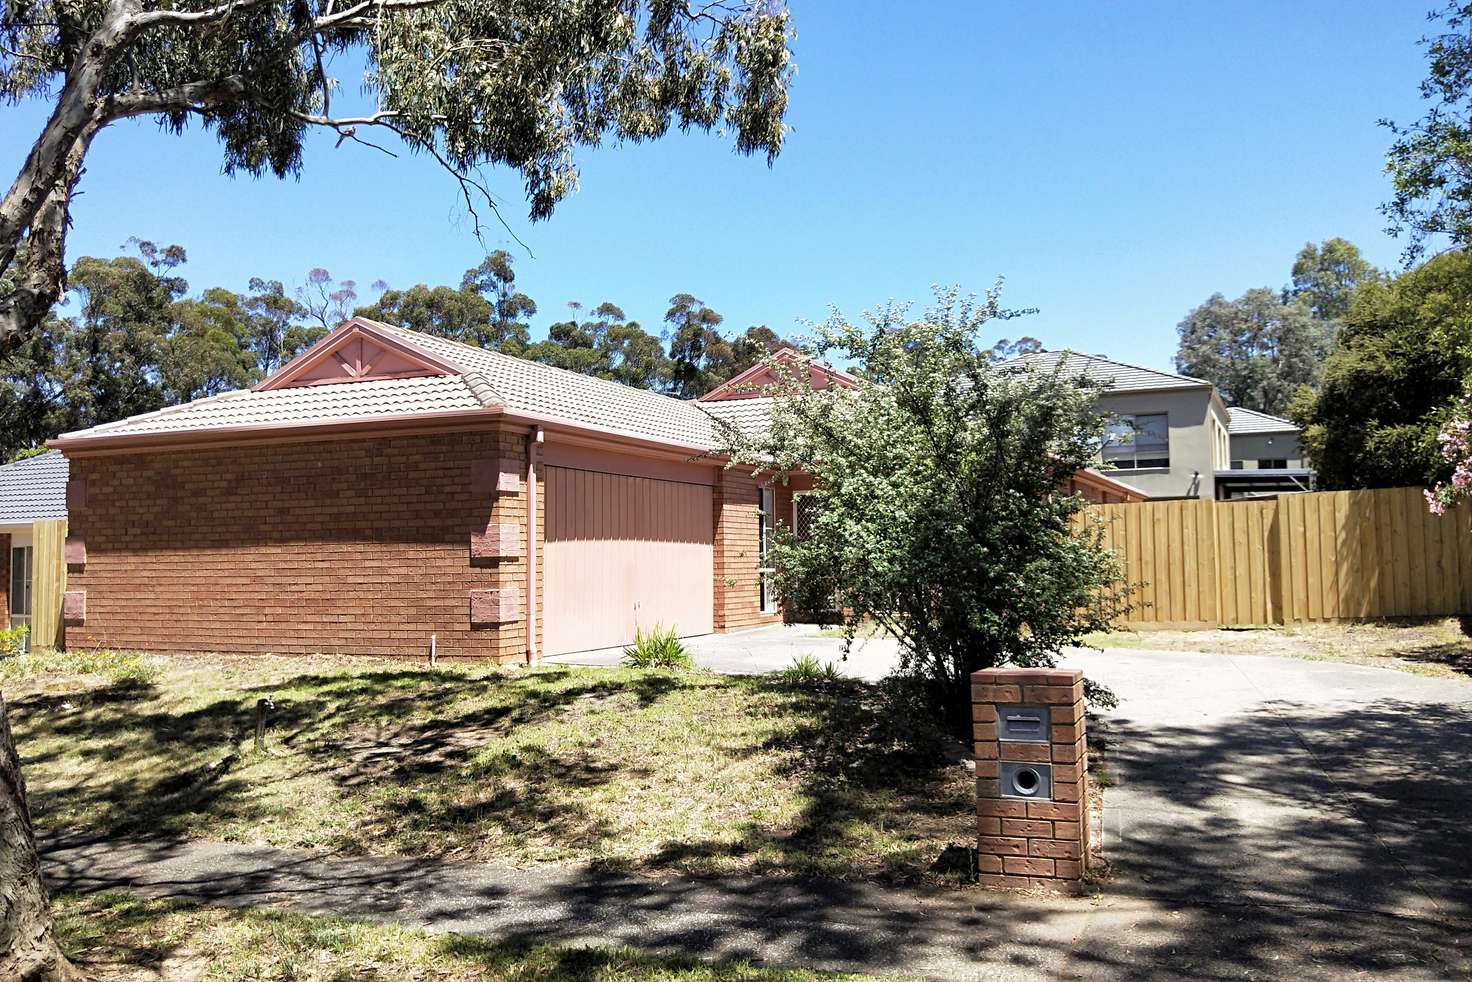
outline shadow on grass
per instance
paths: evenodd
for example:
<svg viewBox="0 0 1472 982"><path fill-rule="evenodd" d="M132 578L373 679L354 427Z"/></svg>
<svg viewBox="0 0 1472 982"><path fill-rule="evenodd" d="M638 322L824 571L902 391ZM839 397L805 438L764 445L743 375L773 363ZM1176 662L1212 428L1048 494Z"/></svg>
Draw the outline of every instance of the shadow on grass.
<svg viewBox="0 0 1472 982"><path fill-rule="evenodd" d="M1472 855L1465 847L1465 821L1472 799L1464 765L1472 750L1472 722L1465 701L1412 702L1386 698L1361 702L1298 703L1269 699L1233 716L1167 726L1135 726L1123 710L1109 726L1121 802L1107 841L1118 873L1106 903L1019 900L969 891L887 891L872 884L824 879L647 877L607 869L490 874L421 858L345 860L263 849L235 863L171 865L171 846L149 843L134 870L166 869L155 882L132 876L122 882L230 906L281 902L356 918L400 919L444 930L485 930L487 951L523 951L511 945L627 944L658 955L762 959L884 971L931 964L930 975L959 975L936 957L944 950L974 967L1058 978L1070 973L1102 979L1169 978L1442 979L1466 974L1465 938L1472 920ZM785 837L751 824L737 842L676 842L648 866L741 849L767 850L776 860L811 852L839 861L865 859L856 827L876 827L902 809L951 814L942 768L908 757L872 688L853 682L808 690L761 680L718 680L709 685L758 685L777 698L777 732L732 754L777 754L782 777L799 787L807 804ZM120 880L105 873L116 843L48 859L54 880L63 890L107 890ZM530 759L505 766L543 771L548 781L579 780L556 761ZM584 963L553 954L549 965L574 977ZM570 699L611 697L592 678ZM430 815L438 823L456 818L445 810Z"/></svg>
<svg viewBox="0 0 1472 982"><path fill-rule="evenodd" d="M535 829L547 835L562 830L597 836L612 835L577 804L575 792L643 772L639 767L604 767L580 754L523 746L482 759L487 745L587 704L620 699L648 706L683 685L678 678L652 676L616 681L558 671L512 675L386 669L358 673L302 675L216 697L192 708L176 709L166 691L151 683L115 683L71 692L24 696L12 700L11 712L25 768L31 776L31 809L43 826L68 813L90 816L87 832L108 836L190 834L201 822L266 821L281 807L260 794L260 782L302 776L325 776L342 790L396 791L377 799L339 848L365 852L378 844L432 842L473 822L491 823L510 833ZM253 750L257 700L270 697L267 757ZM36 781L47 766L75 768L90 760L98 766L79 780Z"/></svg>
<svg viewBox="0 0 1472 982"><path fill-rule="evenodd" d="M732 762L756 760L795 796L802 811L790 822L755 815L718 840L673 836L651 856L606 860L608 868L641 871L748 869L904 880L922 878L949 841L968 842L973 826L970 781L934 757L910 751L877 687L854 680L797 687L771 679L663 672L615 673L561 669L502 675L406 668L375 668L365 671L304 674L228 692L212 691L180 708L177 692L150 683L117 683L74 692L20 697L11 707L27 772L62 776L32 782L32 806L42 826L65 832L66 815L83 816L84 832L103 836L199 835L203 829L310 823L310 807L354 808L350 831L338 831L341 822L303 830L301 841L347 853L384 852L437 855L505 837L537 855L620 853L616 811L593 803L599 789L615 781L637 786L659 778L661 746L604 756L573 739L519 739L547 723L575 729L579 713L616 714L646 710L675 693L698 688L709 696L681 706L692 728L701 727L700 705L741 706L764 719L720 747ZM265 782L327 778L334 799L303 804L262 790ZM256 703L270 698L267 755L253 750ZM71 779L88 762L117 762Z"/></svg>
<svg viewBox="0 0 1472 982"><path fill-rule="evenodd" d="M779 830L755 820L742 825L735 843L719 840L671 842L643 864L653 868L698 866L718 857L752 855L754 870L800 871L894 882L915 881L931 871L951 840L969 844L975 829L973 786L970 774L943 759L935 742L915 739L884 686L855 680L800 684L769 678L761 683L782 698L782 718L769 737L733 752L774 759L777 776L794 786L803 805L795 820Z"/></svg>

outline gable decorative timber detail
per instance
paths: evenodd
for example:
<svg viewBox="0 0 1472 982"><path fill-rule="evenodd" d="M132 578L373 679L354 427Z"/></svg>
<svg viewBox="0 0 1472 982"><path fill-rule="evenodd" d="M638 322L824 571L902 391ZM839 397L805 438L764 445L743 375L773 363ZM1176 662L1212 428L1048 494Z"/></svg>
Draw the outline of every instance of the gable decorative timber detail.
<svg viewBox="0 0 1472 982"><path fill-rule="evenodd" d="M461 367L415 346L404 342L360 319L354 319L345 323L277 373L258 386L259 391L337 383L465 374Z"/></svg>

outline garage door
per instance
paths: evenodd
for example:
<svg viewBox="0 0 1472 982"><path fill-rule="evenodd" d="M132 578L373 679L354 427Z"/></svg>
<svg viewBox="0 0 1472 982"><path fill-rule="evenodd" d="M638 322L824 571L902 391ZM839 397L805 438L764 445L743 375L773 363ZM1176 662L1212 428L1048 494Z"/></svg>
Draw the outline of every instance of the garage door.
<svg viewBox="0 0 1472 982"><path fill-rule="evenodd" d="M637 627L673 626L682 637L712 632L714 571L712 489L707 485L552 465L546 469L545 566L543 577L543 650L552 655L630 643Z"/></svg>

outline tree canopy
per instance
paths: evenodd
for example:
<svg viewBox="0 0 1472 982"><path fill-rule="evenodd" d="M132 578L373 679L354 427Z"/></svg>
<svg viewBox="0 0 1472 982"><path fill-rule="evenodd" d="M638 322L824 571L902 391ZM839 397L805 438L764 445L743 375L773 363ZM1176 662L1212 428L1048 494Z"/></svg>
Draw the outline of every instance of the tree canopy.
<svg viewBox="0 0 1472 982"><path fill-rule="evenodd" d="M779 594L792 599L821 594L845 617L850 634L870 619L899 638L905 670L923 679L944 719L958 732L969 726L969 674L989 666L1051 666L1062 648L1107 625L1126 600L1116 560L1090 528L1071 524L1084 503L1059 491L1071 473L1096 462L1103 419L1095 407L1097 391L1062 373L1018 372L998 368L977 339L987 322L1010 317L994 291L977 301L942 292L936 305L915 319L904 306L889 306L858 325L838 315L817 328L816 354L851 362L866 381L860 388L814 389L808 376L775 359L769 363L779 376L768 432L754 437L728 428L724 448L739 468L771 473L779 482L800 468L815 481L809 534L779 533L773 552Z"/></svg>
<svg viewBox="0 0 1472 982"><path fill-rule="evenodd" d="M1389 280L1372 280L1358 288L1325 366L1318 391L1303 391L1290 413L1303 430L1304 447L1322 485L1326 490L1433 484L1447 476L1448 464L1438 451L1437 432L1449 416L1472 370L1472 256L1452 251Z"/></svg>
<svg viewBox="0 0 1472 982"><path fill-rule="evenodd" d="M242 294L217 285L192 294L183 273L187 250L134 238L124 254L108 259L82 257L70 270L70 305L56 307L39 328L0 359L0 461L57 435L252 384L273 373L355 312L387 323L629 385L670 394L699 395L743 370L785 342L767 327L753 327L731 340L715 328L722 316L685 293L703 323L698 351L648 332L608 300L589 310L574 302L568 319L549 325L546 339L532 343L532 321L538 306L518 285L512 255L499 249L463 274L457 286L419 284L407 289L387 289L354 312L358 286L320 267L311 269L297 286L255 276ZM677 352L692 369L682 390L675 376Z"/></svg>
<svg viewBox="0 0 1472 982"><path fill-rule="evenodd" d="M192 296L181 271L188 258L183 248L134 239L129 253L108 259L84 257L75 262L68 279L74 305L55 309L37 330L0 360L0 458L64 432L104 423L255 383L327 333L309 310L288 296L281 282L252 279L245 295L215 286ZM316 269L317 279L332 275Z"/></svg>
<svg viewBox="0 0 1472 982"><path fill-rule="evenodd" d="M1379 278L1380 272L1361 257L1358 247L1337 236L1320 244L1306 243L1293 262L1290 283L1280 290L1269 287L1252 288L1233 301L1218 293L1188 313L1178 326L1177 370L1214 383L1229 404L1279 416L1284 415L1301 386L1317 386L1323 365L1357 285Z"/></svg>
<svg viewBox="0 0 1472 982"><path fill-rule="evenodd" d="M610 138L628 142L659 138L671 128L729 131L738 152L773 157L781 150L791 69L788 13L775 3L701 4L661 0L378 0L341 4L333 0L14 0L0 7L0 102L47 99L52 111L0 205L0 275L17 266L0 301L0 350L37 328L63 292L70 204L96 133L117 120L151 116L177 135L194 120L221 140L225 173L288 176L302 171L307 132L316 127L373 146L372 132L437 162L457 178L465 204L480 229L479 209L495 209L495 201L476 175L480 166L506 166L521 174L533 219L544 219L578 184L574 151ZM365 65L361 83L344 87L335 68Z"/></svg>
<svg viewBox="0 0 1472 982"><path fill-rule="evenodd" d="M1388 150L1386 167L1395 193L1380 209L1390 222L1387 232L1408 237L1403 256L1408 265L1424 255L1429 241L1443 235L1454 246L1465 247L1472 243L1472 1L1453 0L1429 15L1444 29L1422 39L1428 62L1428 75L1420 84L1421 97L1431 104L1423 117L1407 125L1381 120L1396 138Z"/></svg>

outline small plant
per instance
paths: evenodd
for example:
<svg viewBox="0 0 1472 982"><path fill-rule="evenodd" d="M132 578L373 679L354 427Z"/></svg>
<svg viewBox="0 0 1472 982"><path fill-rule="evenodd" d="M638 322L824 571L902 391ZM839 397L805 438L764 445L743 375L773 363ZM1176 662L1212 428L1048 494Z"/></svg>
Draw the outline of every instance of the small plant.
<svg viewBox="0 0 1472 982"><path fill-rule="evenodd" d="M25 642L29 629L24 625L6 630L0 630L0 657L8 657L21 654L25 649Z"/></svg>
<svg viewBox="0 0 1472 982"><path fill-rule="evenodd" d="M649 669L684 669L693 667L693 660L686 647L677 635L674 625L667 629L658 624L646 635L641 628L636 628L635 643L623 649L623 662L627 667Z"/></svg>
<svg viewBox="0 0 1472 982"><path fill-rule="evenodd" d="M821 662L813 654L802 654L794 657L790 666L782 671L781 676L784 681L791 684L812 684L822 682L837 682L843 677L833 661Z"/></svg>

